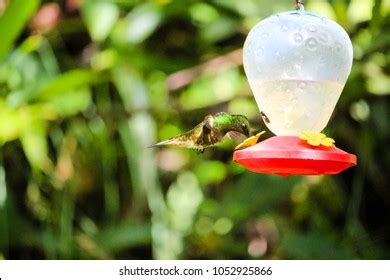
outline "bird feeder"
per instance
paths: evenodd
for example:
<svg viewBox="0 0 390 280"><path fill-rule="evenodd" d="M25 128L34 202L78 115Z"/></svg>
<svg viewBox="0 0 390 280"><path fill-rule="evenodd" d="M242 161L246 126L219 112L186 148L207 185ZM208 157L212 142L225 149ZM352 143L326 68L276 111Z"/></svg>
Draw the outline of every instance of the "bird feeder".
<svg viewBox="0 0 390 280"><path fill-rule="evenodd" d="M321 145L314 146L298 137L303 131L320 132L325 128L340 96L351 70L353 55L352 45L349 37L345 30L335 22L317 14L304 11L303 1L297 1L298 10L276 14L261 21L250 31L246 39L243 50L243 64L246 75L265 124L276 136L270 138L246 149L235 151L233 159L248 169L256 172L263 173L285 175L303 175L336 174L356 164L356 156L343 151L334 146L329 147Z"/></svg>

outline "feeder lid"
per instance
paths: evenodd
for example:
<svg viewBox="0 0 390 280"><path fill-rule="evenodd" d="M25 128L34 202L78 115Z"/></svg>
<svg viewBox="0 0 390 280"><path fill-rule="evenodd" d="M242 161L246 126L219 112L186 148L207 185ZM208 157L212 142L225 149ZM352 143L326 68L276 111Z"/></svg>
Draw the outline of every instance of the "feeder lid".
<svg viewBox="0 0 390 280"><path fill-rule="evenodd" d="M330 147L320 146L310 146L306 141L302 140L295 136L274 136L246 149L235 151L233 156L233 160L250 170L258 173L275 174L284 176L291 175L309 175L336 174L352 166L356 165L357 161L356 156L348 153L334 146Z"/></svg>

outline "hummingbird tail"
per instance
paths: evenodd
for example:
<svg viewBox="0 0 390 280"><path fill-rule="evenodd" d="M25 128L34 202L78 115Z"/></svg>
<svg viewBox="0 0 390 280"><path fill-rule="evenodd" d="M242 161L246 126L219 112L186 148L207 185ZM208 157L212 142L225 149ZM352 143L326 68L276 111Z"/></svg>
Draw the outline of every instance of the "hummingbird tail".
<svg viewBox="0 0 390 280"><path fill-rule="evenodd" d="M186 134L182 134L172 138L155 144L148 147L153 147L172 146L186 148L194 148L194 144L193 141L188 139Z"/></svg>
<svg viewBox="0 0 390 280"><path fill-rule="evenodd" d="M175 145L171 142L175 142L173 140L175 139L167 139L169 140L162 141L158 143L148 146L148 148L160 147L162 146Z"/></svg>

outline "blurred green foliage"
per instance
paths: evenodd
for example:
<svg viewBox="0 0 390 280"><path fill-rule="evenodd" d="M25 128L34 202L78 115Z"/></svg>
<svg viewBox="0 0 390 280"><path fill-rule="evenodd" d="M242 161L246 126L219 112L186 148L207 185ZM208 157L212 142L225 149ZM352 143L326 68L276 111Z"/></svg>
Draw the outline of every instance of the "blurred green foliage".
<svg viewBox="0 0 390 280"><path fill-rule="evenodd" d="M246 35L252 26L269 14L294 9L294 1L235 0L160 0L150 1L126 0L42 1L0 0L0 145L0 259L112 259L233 259L263 258L270 259L362 259L390 258L390 187L386 175L390 168L389 140L390 42L390 0L357 0L305 1L307 9L331 18L343 25L352 38L355 58L352 72L327 130L340 147L357 154L359 165L337 176L299 177L283 177L254 174L231 162L233 143L229 141L200 155L188 150L172 149L155 150L145 148L150 144L189 129L207 114L222 111L247 114L256 130L264 128L241 66L241 49Z"/></svg>

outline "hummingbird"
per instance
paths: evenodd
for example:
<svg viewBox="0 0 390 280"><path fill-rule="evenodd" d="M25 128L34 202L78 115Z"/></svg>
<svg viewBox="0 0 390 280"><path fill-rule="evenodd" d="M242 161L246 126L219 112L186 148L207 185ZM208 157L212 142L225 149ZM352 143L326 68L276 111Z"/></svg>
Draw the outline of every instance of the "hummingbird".
<svg viewBox="0 0 390 280"><path fill-rule="evenodd" d="M207 115L202 122L197 125L192 129L182 134L173 137L165 141L160 142L149 147L172 146L190 148L200 153L204 153L204 149L217 143L222 142L225 135L228 134L230 138L236 139L242 136L250 137L250 127L248 119L242 115L233 115L225 112L221 112L214 115Z"/></svg>

